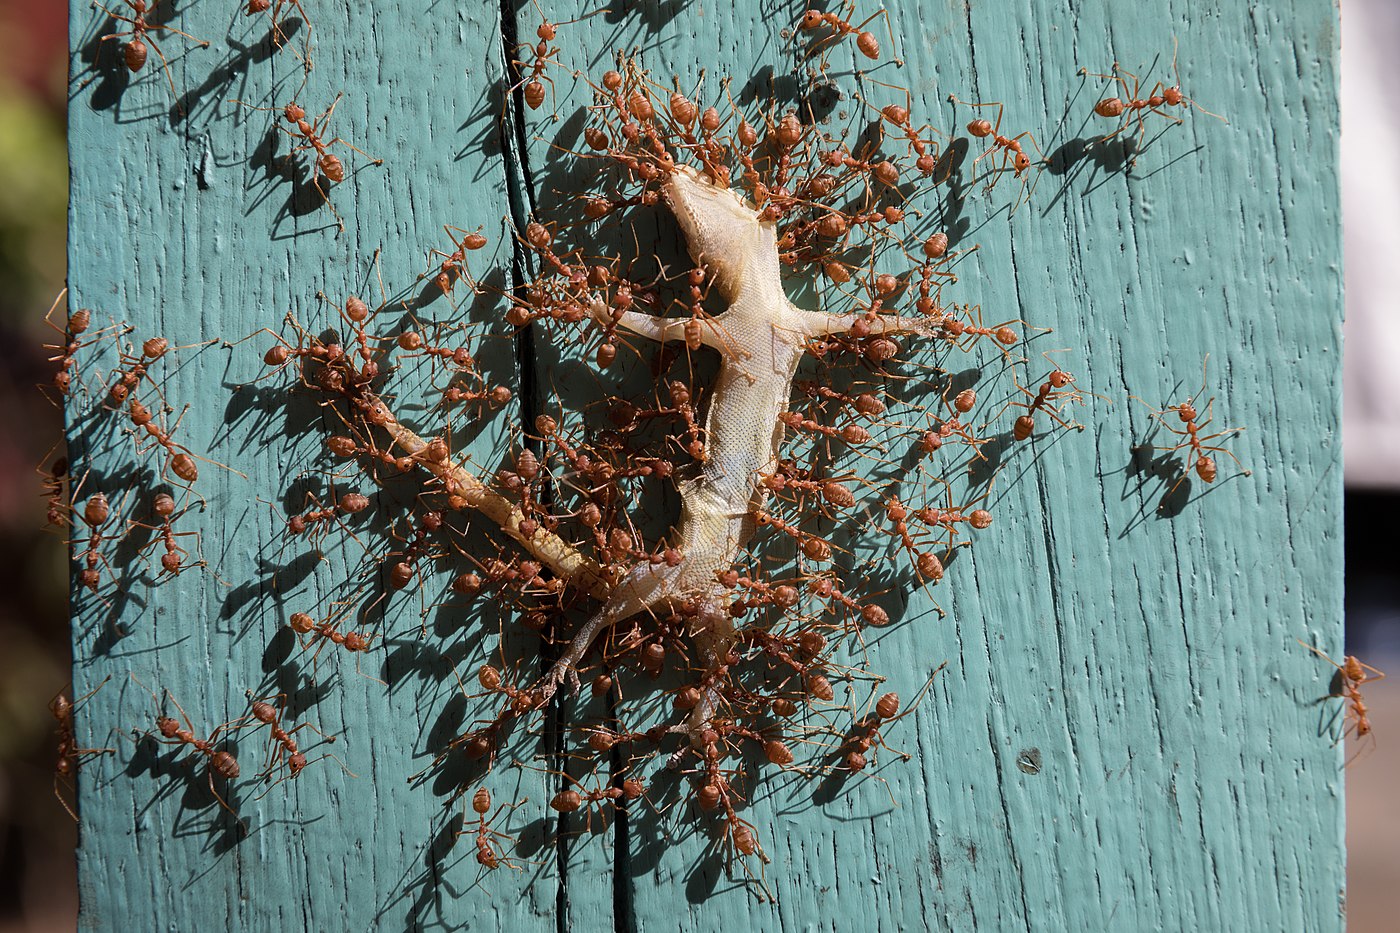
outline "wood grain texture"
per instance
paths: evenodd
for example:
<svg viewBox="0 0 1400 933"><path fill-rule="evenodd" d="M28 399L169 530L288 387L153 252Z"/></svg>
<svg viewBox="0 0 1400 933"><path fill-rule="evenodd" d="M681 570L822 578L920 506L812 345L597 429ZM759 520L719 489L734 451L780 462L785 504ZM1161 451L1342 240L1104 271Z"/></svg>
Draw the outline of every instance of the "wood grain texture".
<svg viewBox="0 0 1400 933"><path fill-rule="evenodd" d="M708 929L1340 929L1344 920L1341 762L1327 665L1297 645L1298 638L1336 654L1341 641L1340 258L1336 157L1336 9L1316 0L1273 5L962 2L888 3L904 67L874 69L870 77L912 88L914 108L940 127L967 121L945 98L1006 102L1004 129L1032 129L1051 164L1014 214L972 190L955 230L982 248L960 268L956 295L995 320L1022 317L1055 331L1036 346L1077 348L1058 357L1090 392L1085 433L1055 436L1009 453L994 493L997 518L933 593L909 592L898 625L869 640L869 660L907 697L946 658L928 700L888 738L915 757L838 788L775 779L745 813L763 832L775 905L725 878L723 853L682 806L555 844L541 812L552 790L543 774L519 769L521 871L480 875L442 787L408 782L465 714L452 666L473 670L499 624L491 608L433 615L422 637L416 593L396 595L386 640L359 665L323 653L313 673L284 628L290 611L321 613L340 583L306 541L289 542L278 518L326 479L303 477L325 435L320 413L289 405L281 381L256 382L265 341L181 350L165 369L164 395L186 413L178 438L249 477L201 464L202 550L212 569L151 587L139 561L113 559L120 592L73 592L77 692L113 677L82 711L95 740L113 728L118 755L90 762L80 778L82 929ZM347 293L377 297L375 252L391 295L415 297L442 224L485 228L493 242L568 179L569 157L548 145L579 132L588 88L557 71L549 104L562 118L501 132L504 34L496 6L384 1L346 11L302 0L314 22L311 76L230 3L183 2L171 24L213 42L206 50L163 39L184 114L153 65L129 80L103 34L103 14L72 4L70 302L181 344L244 336L294 310L304 320L327 320ZM559 29L564 63L597 75L618 49L635 50L657 77L766 86L765 66L780 90L796 59L783 35L803 4L617 3L606 13ZM169 690L204 732L246 710L243 691L293 690L299 715L342 737L334 749L357 777L326 761L265 797L252 781L233 788L246 835L211 801L204 775L130 735L152 727L157 705L142 686ZM1248 426L1230 447L1253 472L1170 498L1170 519L1156 510L1168 489L1132 451L1153 433L1148 411L1197 391L1204 357L1220 423ZM1130 174L1085 143L1104 129L1089 114L1102 85L1075 72L1167 67L1177 39L1184 90L1230 124L1196 113L1155 140ZM323 109L343 90L333 129L385 164L342 151L350 176L332 195L348 229L341 236L317 196L280 176L274 114L227 102ZM74 462L116 502L160 466L109 430L96 392L68 411ZM561 372L543 334L518 357L503 327L483 352L487 368L509 382L517 360L542 387ZM479 464L497 463L513 412L466 441ZM508 36L532 39L536 9L507 3ZM261 739L235 739L249 773L262 755ZM862 67L849 43L832 55L836 72ZM459 313L441 299L415 311L444 321ZM541 0L555 22L579 10Z"/></svg>

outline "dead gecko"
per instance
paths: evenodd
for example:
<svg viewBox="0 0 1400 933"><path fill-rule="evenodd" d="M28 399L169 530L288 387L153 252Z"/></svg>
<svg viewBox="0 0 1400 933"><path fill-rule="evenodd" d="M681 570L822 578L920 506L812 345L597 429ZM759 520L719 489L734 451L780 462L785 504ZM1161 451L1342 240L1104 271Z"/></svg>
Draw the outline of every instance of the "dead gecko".
<svg viewBox="0 0 1400 933"><path fill-rule="evenodd" d="M775 222L761 221L757 210L732 190L715 184L689 167L679 167L663 182L662 195L685 235L692 260L705 265L728 308L702 328L702 340L721 354L721 367L710 396L705 426L707 457L678 482L683 508L669 541L683 556L677 565L640 563L615 585L602 608L576 634L540 685L546 701L566 679L577 688L577 666L597 637L610 626L642 611L661 609L684 602L696 607L690 631L700 661L711 675L723 666L735 639L733 621L726 611L730 593L718 582L718 574L729 569L755 530L755 511L763 505L767 490L757 481L760 474L775 467L785 428L779 417L787 407L795 374L809 339L849 331L857 320L867 321L871 333L926 332L930 322L895 316L836 315L797 308L787 297L781 282ZM629 310L616 319L601 302L594 302L594 316L606 316L631 333L659 341L683 339L686 319L662 318ZM718 688L709 688L684 728L695 739L714 714Z"/></svg>

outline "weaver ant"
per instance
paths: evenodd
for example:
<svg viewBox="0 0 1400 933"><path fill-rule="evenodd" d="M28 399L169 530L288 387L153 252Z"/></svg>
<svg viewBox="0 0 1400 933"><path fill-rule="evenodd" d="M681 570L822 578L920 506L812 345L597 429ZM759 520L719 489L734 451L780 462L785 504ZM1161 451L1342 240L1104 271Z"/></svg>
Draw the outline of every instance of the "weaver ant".
<svg viewBox="0 0 1400 933"><path fill-rule="evenodd" d="M1184 403L1153 411L1151 415L1169 431L1185 438L1182 442L1170 447L1156 447L1152 449L1170 452L1189 447L1194 461L1191 466L1203 482L1213 483L1217 477L1217 463L1206 451L1224 453L1237 463L1245 476L1251 475L1235 455L1224 447L1205 443L1242 432L1244 428L1230 428L1207 435L1202 435L1201 431L1213 422L1213 396L1207 403L1205 420L1200 422L1195 400L1205 391L1206 382L1205 373L1208 362L1208 354L1203 365L1203 383L1201 389ZM1181 428L1174 427L1164 416L1169 412L1175 413L1182 424ZM1169 493L1174 491L1188 475L1184 472Z"/></svg>
<svg viewBox="0 0 1400 933"><path fill-rule="evenodd" d="M79 574L79 584L96 594L101 581L101 576L97 566L99 561L107 565L107 561L100 551L101 543L108 537L103 530L112 517L112 509L105 494L98 492L88 498L81 513L83 521L88 527L88 536L84 543L82 554L83 568Z"/></svg>
<svg viewBox="0 0 1400 933"><path fill-rule="evenodd" d="M845 7L850 11L845 18L837 13L808 8L799 20L799 29L809 32L825 27L830 30L830 34L814 42L808 49L808 55L814 54L825 46L855 33L857 49L867 58L877 60L881 54L877 36L863 28L873 20L883 16L892 47L894 42L888 11L882 8L857 25L852 25L850 20L855 8L854 0L849 0ZM894 64L903 66L903 60L895 57Z"/></svg>
<svg viewBox="0 0 1400 933"><path fill-rule="evenodd" d="M495 847L504 843L515 843L516 839L504 833L490 828L492 823L506 810L513 811L528 801L528 797L511 804L502 804L488 817L492 802L489 790L483 786L475 791L472 798L472 809L476 814L476 822L457 832L458 836L475 835L476 861L485 869L494 870L503 864L507 867L516 870L524 870L522 866L507 857L498 854Z"/></svg>
<svg viewBox="0 0 1400 933"><path fill-rule="evenodd" d="M43 494L47 501L46 518L47 524L56 528L62 528L71 526L72 506L64 500L68 482L68 460L66 456L60 456L53 461L46 471L42 466L36 470L42 478Z"/></svg>
<svg viewBox="0 0 1400 933"><path fill-rule="evenodd" d="M142 553L158 544L163 545L164 551L160 559L163 574L176 576L184 569L183 562L189 555L187 550L178 545L176 538L194 537L197 544L200 540L200 533L196 531L174 532L173 527L177 505L170 493L161 492L152 497L151 511L155 524L133 521L128 521L128 529L140 528L156 534L154 539L142 549ZM205 566L206 562L201 558L194 566ZM180 515L188 511L187 507Z"/></svg>
<svg viewBox="0 0 1400 933"><path fill-rule="evenodd" d="M936 677L947 665L946 660L934 670L909 706L901 711L901 700L897 692L889 692L882 695L874 702L872 711L858 719L843 741L837 753L841 763L839 769L848 773L864 771L868 764L867 753L874 748L884 748L907 761L912 757L909 753L896 751L885 743L881 730L914 713L931 687Z"/></svg>
<svg viewBox="0 0 1400 933"><path fill-rule="evenodd" d="M235 731L243 726L247 717L228 721L216 727L205 739L201 739L194 733L192 721L167 689L163 695L175 706L184 722L184 729L179 720L163 714L157 717L156 724L161 744L183 746L188 746L190 750L206 759L209 789L222 808L237 819L237 814L215 787L214 778L216 773L227 782L237 779L241 772L240 765L232 753L218 748L220 735L226 731Z"/></svg>
<svg viewBox="0 0 1400 933"><path fill-rule="evenodd" d="M150 22L147 17L154 14L161 0L123 0L132 12L132 16L123 15L94 2L94 6L106 13L114 20L130 24L131 29L102 36L100 41L104 42L126 36L132 37L129 41L122 43L122 56L126 67L133 73L141 70L148 58L147 40L160 58L171 87L172 94L178 96L168 62L159 44L150 33L161 30L177 34L205 48L209 47L210 41L197 38L170 25Z"/></svg>
<svg viewBox="0 0 1400 933"><path fill-rule="evenodd" d="M558 64L559 47L549 45L555 38L558 26L567 25L580 21L605 10L596 11L561 23L553 23L544 17L536 1L536 11L541 13L541 24L535 29L539 44L532 46L528 43L521 43L516 47L530 50L533 54L530 63L516 59L512 62L519 70L521 81L506 91L508 95L519 89L523 89L523 97L528 108L535 111L544 103L545 89L541 79L554 87L554 82L544 71L549 64Z"/></svg>
<svg viewBox="0 0 1400 933"><path fill-rule="evenodd" d="M1354 655L1346 655L1342 663L1338 664L1318 648L1307 644L1300 640L1299 644L1323 658L1337 670L1334 680L1335 686L1329 696L1343 698L1349 703L1347 715L1350 721L1343 734L1354 734L1358 740L1371 735L1372 729L1360 689L1364 684L1385 679L1385 673L1370 665L1360 662Z"/></svg>
<svg viewBox="0 0 1400 933"><path fill-rule="evenodd" d="M294 130L278 125L279 129L299 142L287 153L287 158L301 151L313 150L316 154L311 164L311 182L334 215L340 230L344 231L345 225L319 180L323 174L331 185L345 180L345 167L343 161L330 151L330 147L338 143L357 152L378 166L383 164L383 159L372 157L342 137L335 137L329 140L322 139L335 109L344 93L338 95L326 111L313 120L308 120L306 110L294 100L282 107L252 107L241 101L230 101L260 111L279 111L286 122L293 124Z"/></svg>
<svg viewBox="0 0 1400 933"><path fill-rule="evenodd" d="M300 0L249 0L244 15L251 16L271 10L272 30L271 34L274 43L280 48L286 37L282 25L288 12L293 8L300 14L302 21L307 24L307 53L296 52L307 69L311 67L309 58L310 38L310 21Z"/></svg>
<svg viewBox="0 0 1400 933"><path fill-rule="evenodd" d="M1059 414L1059 406L1067 402L1082 401L1080 394L1071 388L1074 381L1073 376L1057 367L1047 375L1045 381L1034 394L1017 382L1017 389L1031 399L1029 403L1014 401L1009 405L1027 409L1027 413L1017 417L1013 425L1012 437L1017 441L1027 440L1035 430L1034 416L1038 411L1044 413L1062 427L1084 429L1082 425L1067 421Z"/></svg>
<svg viewBox="0 0 1400 933"><path fill-rule="evenodd" d="M999 129L1004 115L1004 105L998 102L984 103L963 102L950 93L948 100L956 104L961 103L974 108L996 106L998 113L995 123L982 118L974 119L967 124L967 130L973 136L980 139L991 139L991 146L973 161L973 170L982 159L1000 151L1002 161L988 186L991 190L1000 176L996 172L1003 171L1008 167L1012 168L1015 177L1020 179L1033 163L1022 147L1021 140L1026 138L1039 150L1038 144L1032 132L1028 130L1009 138L1001 134Z"/></svg>
<svg viewBox="0 0 1400 933"><path fill-rule="evenodd" d="M563 777L575 786L559 791L549 802L549 807L561 815L577 812L581 807L585 813L584 833L591 831L591 818L595 804L612 804L615 809L622 809L626 803L645 796L646 788L642 781L636 778L628 778L616 785L588 790L576 779L566 773L550 771ZM601 815L605 812L604 807L599 806L600 819L607 819Z"/></svg>
<svg viewBox="0 0 1400 933"><path fill-rule="evenodd" d="M1183 94L1180 87L1177 63L1177 43L1174 39L1172 70L1177 82L1169 87L1159 80L1145 98L1139 97L1142 82L1135 74L1122 69L1115 60L1109 74L1092 73L1081 67L1079 75L1112 80L1123 88L1124 95L1105 98L1097 102L1093 108L1096 115L1108 119L1123 118L1119 127L1101 138L1101 142L1109 140L1121 133L1135 122L1139 128L1136 151L1140 151L1146 131L1146 113L1156 113L1178 126L1185 121L1161 108L1191 106L1205 114L1217 118L1228 125L1228 121L1222 116L1207 110ZM1126 78L1132 78L1133 83L1130 90Z"/></svg>
<svg viewBox="0 0 1400 933"><path fill-rule="evenodd" d="M77 707L101 689L110 679L110 675L87 693L75 700L70 700L65 691L61 691L50 701L49 710L57 722L58 743L54 777L54 793L59 802L76 822L78 817L73 807L60 791L60 783L72 791L72 784L83 758L94 755L116 753L114 748L83 748L78 746L74 726L74 714Z"/></svg>
<svg viewBox="0 0 1400 933"><path fill-rule="evenodd" d="M252 691L244 692L250 701L252 717L258 722L271 727L268 762L258 776L268 779L285 764L288 774L271 783L273 787L285 780L297 777L307 766L327 757L335 758L347 772L353 775L337 757L328 753L315 760L308 760L294 736L297 732L308 728L320 735L328 744L337 741L338 736L329 736L309 723L302 723L289 730L285 729L281 722L286 700L285 694L278 694L279 703L275 706L261 699L254 699Z"/></svg>
<svg viewBox="0 0 1400 933"><path fill-rule="evenodd" d="M442 293L450 295L454 285L461 278L466 277L469 286L475 289L476 285L467 273L465 267L466 252L479 250L487 244L487 238L478 232L471 232L449 225L444 225L444 230L455 247L453 252L449 254L436 249L431 251L431 255L443 257L440 270L433 281ZM462 235L460 240L453 235L454 230Z"/></svg>
<svg viewBox="0 0 1400 933"><path fill-rule="evenodd" d="M86 341L79 338L90 328L92 312L83 307L71 313L65 326L61 328L50 319L69 292L66 288L59 293L45 317L45 322L63 335L63 344L45 344L44 349L57 351L49 360L57 364L58 370L53 377L52 384L63 395L68 395L72 389L73 369L75 362L75 355L79 349L97 342L106 332L119 330L123 325L115 324L95 332Z"/></svg>

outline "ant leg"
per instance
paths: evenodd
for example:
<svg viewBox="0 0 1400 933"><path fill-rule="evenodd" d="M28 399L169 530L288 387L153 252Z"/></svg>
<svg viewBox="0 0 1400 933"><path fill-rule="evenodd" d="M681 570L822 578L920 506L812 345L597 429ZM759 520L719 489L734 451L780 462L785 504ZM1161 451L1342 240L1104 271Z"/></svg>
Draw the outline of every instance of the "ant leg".
<svg viewBox="0 0 1400 933"><path fill-rule="evenodd" d="M355 151L364 156L376 165L383 165L383 159L369 156L367 153L340 137L335 137L326 143L327 148L335 143L339 143Z"/></svg>

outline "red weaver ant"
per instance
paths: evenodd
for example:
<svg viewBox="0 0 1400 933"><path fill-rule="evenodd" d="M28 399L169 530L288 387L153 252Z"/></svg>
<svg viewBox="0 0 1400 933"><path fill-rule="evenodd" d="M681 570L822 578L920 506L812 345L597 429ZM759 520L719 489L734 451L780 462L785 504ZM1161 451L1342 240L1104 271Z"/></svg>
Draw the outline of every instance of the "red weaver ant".
<svg viewBox="0 0 1400 933"><path fill-rule="evenodd" d="M548 81L552 89L555 83L544 71L549 64L559 64L557 57L561 49L548 44L556 38L557 27L580 21L605 10L601 10L559 23L552 23L544 17L536 1L536 11L541 13L542 21L535 31L539 42L533 47L528 43L521 43L516 49L524 48L533 52L530 64L517 59L512 62L520 71L522 78L520 82L508 89L507 95L523 87L523 97L528 108L535 111L543 104L546 90L541 80ZM528 66L529 74L524 74Z"/></svg>
<svg viewBox="0 0 1400 933"><path fill-rule="evenodd" d="M383 165L383 159L372 157L348 141L338 136L326 141L323 138L333 113L344 94L338 94L327 110L314 120L308 120L306 110L294 100L283 107L249 107L254 110L279 110L285 121L294 125L295 131L278 125L280 130L300 142L293 146L286 157L302 151L313 150L316 154L311 164L311 182L336 218L340 230L344 231L345 225L319 180L323 174L331 184L341 183L345 177L345 166L341 159L328 150L337 143L357 152L377 165ZM230 101L248 106L241 101Z"/></svg>
<svg viewBox="0 0 1400 933"><path fill-rule="evenodd" d="M1371 735L1371 726L1360 688L1364 684L1385 679L1386 674L1374 667L1359 661L1355 656L1347 655L1340 665L1315 646L1308 645L1300 640L1299 644L1321 657L1337 669L1336 682L1337 686L1329 696L1345 698L1350 705L1347 713L1349 720L1345 733L1353 733L1359 740Z"/></svg>
<svg viewBox="0 0 1400 933"><path fill-rule="evenodd" d="M906 762L911 757L909 753L894 751L883 741L882 730L915 712L937 676L947 665L946 660L933 671L910 705L901 712L899 695L894 692L885 693L876 700L872 711L856 721L840 748L841 769L850 772L864 771L868 764L867 753L874 747L881 747L900 755Z"/></svg>
<svg viewBox="0 0 1400 933"><path fill-rule="evenodd" d="M1082 400L1078 392L1065 387L1073 385L1073 375L1056 368L1046 376L1046 380L1034 394L1017 382L1017 388L1032 400L1028 403L1011 401L1010 405L1027 409L1027 413L1017 417L1014 423L1012 435L1015 441L1023 441L1029 438L1035 429L1034 416L1040 410L1064 428L1076 427L1083 431L1083 426L1065 420L1059 413L1059 406L1065 402Z"/></svg>
<svg viewBox="0 0 1400 933"><path fill-rule="evenodd" d="M858 25L851 25L849 13L845 19L838 13L808 8L799 20L799 28L808 33L823 27L832 30L830 34L815 42L809 47L808 54L813 54L827 45L848 35L855 34L857 49L867 58L877 60L881 54L878 39L873 33L864 30L865 26L878 17L884 18L892 47L894 42L888 11L883 8L872 14ZM852 14L855 8L854 0L845 5ZM902 59L894 58L895 65L903 65Z"/></svg>
<svg viewBox="0 0 1400 933"><path fill-rule="evenodd" d="M583 807L586 818L584 832L591 831L591 818L594 804L612 803L614 807L620 809L628 802L643 797L647 789L642 781L636 778L626 778L621 784L592 790L583 789L583 785L572 777L561 772L549 772L559 774L580 790L567 788L557 793L549 803L550 808L561 814L572 813ZM599 807L600 817L604 809Z"/></svg>
<svg viewBox="0 0 1400 933"><path fill-rule="evenodd" d="M367 635L356 632L339 632L336 623L347 613L343 612L339 617L326 619L318 623L306 612L297 612L292 614L289 620L289 627L299 635L308 635L312 637L302 642L302 648L309 647L312 643L325 640L340 646L351 652L364 652L370 648L373 635Z"/></svg>
<svg viewBox="0 0 1400 933"><path fill-rule="evenodd" d="M283 727L281 721L285 706L285 694L278 694L280 701L276 707L264 700L253 699L252 690L245 691L251 703L251 715L256 721L271 726L269 761L258 777L269 778L285 764L288 770L287 775L273 782L272 786L290 778L295 778L308 766L326 757L337 757L329 753L317 759L309 761L294 737L295 733L308 728L330 743L337 741L338 736L328 736L309 723L302 723L289 730ZM353 775L340 759L336 758L343 768Z"/></svg>
<svg viewBox="0 0 1400 933"><path fill-rule="evenodd" d="M495 847L505 843L516 843L515 838L489 827L506 810L514 810L528 801L528 797L511 804L501 804L493 815L488 817L492 802L489 790L483 786L475 791L472 798L472 809L477 815L475 825L470 824L456 835L475 835L476 854L475 858L480 865L489 870L494 870L503 864L507 867L516 870L524 870L522 866L507 857L499 856Z"/></svg>
<svg viewBox="0 0 1400 933"><path fill-rule="evenodd" d="M143 549L143 553L158 544L165 546L160 559L163 573L172 576L178 575L183 568L183 560L189 556L188 551L178 545L176 538L194 537L197 543L200 538L199 531L174 532L173 526L177 506L174 499L169 493L161 492L153 496L151 510L157 525L128 520L128 529L139 528L155 533L156 537ZM195 566L205 566L205 561L201 558Z"/></svg>
<svg viewBox="0 0 1400 933"><path fill-rule="evenodd" d="M74 726L74 715L76 708L93 695L110 679L110 675L91 690L76 700L70 700L65 691L61 691L53 697L48 707L58 724L57 730L59 739L54 778L54 793L60 803L75 821L79 818L72 806L60 791L61 782L72 792L72 782L84 757L116 752L114 748L83 748L78 746Z"/></svg>
<svg viewBox="0 0 1400 933"><path fill-rule="evenodd" d="M466 277L469 286L476 288L475 284L465 270L465 256L467 251L475 251L484 247L488 241L480 232L469 232L450 225L444 225L444 229L455 248L450 254L434 249L431 255L443 257L440 271L434 278L435 285L445 294L450 294L454 285L459 278ZM453 230L463 235L459 241L453 234Z"/></svg>
<svg viewBox="0 0 1400 933"><path fill-rule="evenodd" d="M1004 105L1000 103L975 103L959 101L955 95L950 94L948 99L954 103L962 103L974 108L997 106L998 114L995 123L979 118L967 123L967 131L973 136L980 139L991 139L991 146L974 160L973 167L984 158L1000 151L1002 160L998 170L1004 171L1008 166L1012 168L1015 177L1020 178L1032 166L1032 161L1022 148L1021 139L1027 139L1039 150L1038 142L1030 131L1025 131L1014 137L1003 136L999 130L1004 114ZM989 190L1000 176L996 175L988 185Z"/></svg>
<svg viewBox="0 0 1400 933"><path fill-rule="evenodd" d="M1205 483L1213 483L1218 475L1215 459L1207 455L1207 451L1224 453L1238 464L1245 476L1251 475L1235 455L1223 447L1205 443L1216 439L1228 437L1243 431L1244 428L1230 428L1207 435L1202 435L1201 431L1213 422L1213 396L1207 404L1205 421L1198 421L1199 415L1195 402L1206 386L1205 370L1208 365L1208 354L1203 365L1203 387L1185 402L1152 412L1152 417L1173 433L1185 437L1182 442L1170 447L1159 447L1153 448L1170 452L1189 447L1194 461L1190 466ZM1182 423L1182 428L1175 427L1163 417L1169 412L1174 412ZM1187 477L1185 472L1173 487L1172 491Z"/></svg>
<svg viewBox="0 0 1400 933"><path fill-rule="evenodd" d="M272 40L279 48L286 38L282 25L290 8L295 8L307 26L307 53L295 52L309 71L310 67L309 51L310 43L310 21L300 0L249 0L244 15L251 16L271 10L272 32Z"/></svg>
<svg viewBox="0 0 1400 933"><path fill-rule="evenodd" d="M82 553L83 569L79 574L80 585L96 593L101 580L101 576L97 566L98 562L107 563L106 559L100 552L101 543L108 537L103 530L112 517L112 510L105 495L99 491L90 496L86 502L82 514L83 521L88 527L88 534Z"/></svg>
<svg viewBox="0 0 1400 933"><path fill-rule="evenodd" d="M161 0L123 0L132 12L132 16L123 15L94 2L94 6L106 13L114 20L130 24L132 29L105 35L100 41L104 42L126 36L132 37L129 41L122 43L122 54L125 65L132 72L140 71L148 59L147 39L160 57L173 94L178 97L167 60L159 44L150 33L161 30L177 34L205 48L209 47L210 41L199 39L172 26L147 21L148 14L153 15Z"/></svg>
<svg viewBox="0 0 1400 933"><path fill-rule="evenodd" d="M98 341L106 332L119 330L123 325L115 324L95 332L86 340L79 339L90 328L92 312L84 307L70 313L66 326L62 328L52 322L52 315L64 301L69 291L65 288L59 293L45 317L46 323L63 333L63 344L44 345L45 349L57 351L49 360L58 364L58 369L53 378L53 385L63 396L71 392L75 357L78 350Z"/></svg>
<svg viewBox="0 0 1400 933"><path fill-rule="evenodd" d="M1137 152L1141 150L1141 144L1146 132L1146 113L1155 113L1178 125L1183 123L1182 119L1167 112L1163 108L1190 105L1205 114L1217 118L1228 125L1228 121L1222 116L1207 110L1183 94L1180 87L1177 63L1177 43L1174 39L1172 70L1177 83L1167 87L1160 80L1145 98L1140 98L1141 78L1113 63L1110 74L1092 73L1081 67L1079 75L1109 79L1122 86L1124 97L1106 97L1095 104L1094 113L1101 117L1111 119L1123 118L1120 126L1112 132L1102 137L1100 141L1106 141L1121 133L1135 122L1139 127ZM1132 88L1128 87L1127 78L1133 78Z"/></svg>
<svg viewBox="0 0 1400 933"><path fill-rule="evenodd" d="M72 508L64 499L68 481L68 459L64 455L54 460L46 471L42 466L37 469L42 478L43 494L47 500L46 521L48 525L58 528L70 527Z"/></svg>
<svg viewBox="0 0 1400 933"><path fill-rule="evenodd" d="M176 708L184 722L185 728L174 718L163 714L157 717L156 724L161 744L187 746L194 752L206 758L209 789L222 808L237 819L237 815L224 798L218 792L214 783L215 773L227 781L237 780L241 772L240 766L234 755L227 751L218 749L218 738L225 730L232 731L242 727L246 717L228 721L215 728L206 739L201 739L194 733L192 721L167 689L164 694Z"/></svg>

